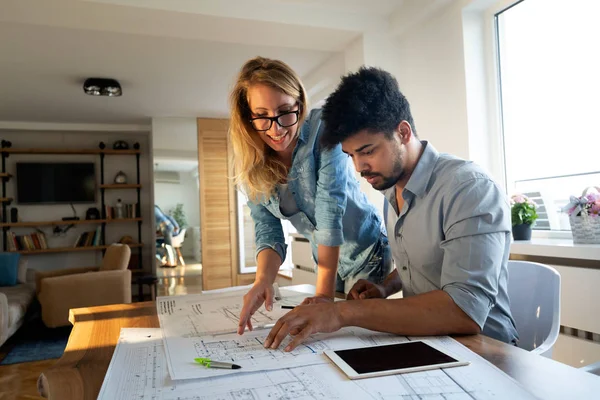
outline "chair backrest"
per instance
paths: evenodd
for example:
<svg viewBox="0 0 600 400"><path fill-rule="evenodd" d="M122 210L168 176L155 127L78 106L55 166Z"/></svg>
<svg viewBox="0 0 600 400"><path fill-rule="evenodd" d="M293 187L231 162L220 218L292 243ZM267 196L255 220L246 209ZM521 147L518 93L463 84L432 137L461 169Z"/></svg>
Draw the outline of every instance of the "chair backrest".
<svg viewBox="0 0 600 400"><path fill-rule="evenodd" d="M114 243L109 246L104 255L102 265L100 268L101 271L112 270L126 270L128 266L130 260L131 250L129 246L125 244L118 243Z"/></svg>
<svg viewBox="0 0 600 400"><path fill-rule="evenodd" d="M511 312L515 321L519 337L519 347L532 352L550 357L552 348L557 339L560 326L560 292L561 282L559 273L553 268L543 264L526 261L508 260L508 267L509 278L508 283L508 290Z"/></svg>
<svg viewBox="0 0 600 400"><path fill-rule="evenodd" d="M182 228L184 229L181 229L178 235L171 238L171 243L172 247L177 248L182 246L187 228Z"/></svg>

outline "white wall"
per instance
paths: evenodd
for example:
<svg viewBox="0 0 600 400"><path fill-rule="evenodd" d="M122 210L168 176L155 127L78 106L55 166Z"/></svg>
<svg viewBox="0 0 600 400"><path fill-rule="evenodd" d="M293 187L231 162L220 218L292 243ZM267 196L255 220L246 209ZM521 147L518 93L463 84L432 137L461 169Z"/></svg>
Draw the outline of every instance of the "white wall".
<svg viewBox="0 0 600 400"><path fill-rule="evenodd" d="M191 157L197 161L197 152L198 148L197 141L197 123L195 118L188 118L166 117L164 118L152 118L152 125L153 149L155 158L163 156L187 159Z"/></svg>
<svg viewBox="0 0 600 400"><path fill-rule="evenodd" d="M344 53L337 53L331 57L318 67L303 77L302 80L308 95L310 104L310 108L319 107L319 103L327 97L335 88L338 84L341 77L345 71Z"/></svg>
<svg viewBox="0 0 600 400"><path fill-rule="evenodd" d="M404 34L399 41L399 54L402 61L398 67L397 77L402 91L410 102L417 132L420 138L430 140L439 151L451 153L464 158L469 158L469 145L467 117L462 30L461 19L461 8L451 7L440 14L425 21Z"/></svg>
<svg viewBox="0 0 600 400"><path fill-rule="evenodd" d="M197 139L197 118L161 117L152 119L153 154L155 163L162 165L170 165L177 169L183 165L188 166L194 163L197 167L179 172L180 180L179 184L154 182L154 190L155 204L159 205L164 212L168 212L175 207L178 203L182 203L187 219L188 227L200 227L199 190L197 175L198 150ZM200 248L193 240L201 241L200 237L188 230L182 249L182 254L187 257L194 255L194 249Z"/></svg>
<svg viewBox="0 0 600 400"><path fill-rule="evenodd" d="M353 72L357 71L360 66L364 64L364 50L363 39L362 35L346 47L344 54L345 68L346 72Z"/></svg>
<svg viewBox="0 0 600 400"><path fill-rule="evenodd" d="M199 193L198 182L195 171L188 171L186 172L179 172L180 179L180 183L164 183L155 181L154 186L154 191L155 203L166 213L175 208L178 203L182 203L187 220L188 226L200 226Z"/></svg>
<svg viewBox="0 0 600 400"><path fill-rule="evenodd" d="M151 201L152 195L152 183L149 167L151 163L148 150L151 142L149 133L80 132L50 131L23 131L6 129L0 132L0 138L12 142L12 148L63 148L96 149L101 140L109 146L116 140L126 140L131 147L135 141L140 143L142 154L140 158L141 198L141 210L144 221L142 225L142 242L146 244L143 250L143 261L145 270L150 271L154 248L148 245L153 242L154 219ZM102 252L82 252L26 255L29 267L40 270L48 270L99 265L102 258ZM69 204L53 205L21 205L14 202L7 208L17 207L20 221L51 221L74 215ZM100 184L100 159L98 155L65 155L13 154L6 161L7 172L15 174L15 162L20 161L45 162L96 162L96 175ZM136 183L136 167L135 156L107 155L105 161L105 183L113 183L114 176L121 170L126 174L130 183ZM87 230L94 230L98 225L83 225L76 225L63 235L54 235L52 226L41 226L40 229L45 233L49 247L68 247L73 245L78 235ZM137 241L137 223L112 223L106 225L106 243L117 242L123 235L130 235ZM136 190L106 190L106 205L114 205L119 197L126 203L137 203ZM101 197L98 189L96 204L88 204L74 205L77 215L84 220L87 208L94 207L101 209ZM7 182L7 197L16 198L16 177ZM17 235L35 232L33 228L18 227L12 229ZM138 255L137 250L133 250L133 255Z"/></svg>

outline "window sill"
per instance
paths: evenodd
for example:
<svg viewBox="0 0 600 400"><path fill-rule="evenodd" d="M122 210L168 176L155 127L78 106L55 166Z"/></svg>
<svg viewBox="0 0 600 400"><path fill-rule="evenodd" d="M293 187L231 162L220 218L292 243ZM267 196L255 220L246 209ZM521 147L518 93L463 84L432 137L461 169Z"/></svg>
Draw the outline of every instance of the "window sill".
<svg viewBox="0 0 600 400"><path fill-rule="evenodd" d="M512 241L510 254L561 258L588 260L600 261L600 244L574 244L572 240L566 239L560 239L538 238L535 237L528 241Z"/></svg>
<svg viewBox="0 0 600 400"><path fill-rule="evenodd" d="M277 275L282 278L291 280L292 278L292 270L290 269L285 268L280 268Z"/></svg>

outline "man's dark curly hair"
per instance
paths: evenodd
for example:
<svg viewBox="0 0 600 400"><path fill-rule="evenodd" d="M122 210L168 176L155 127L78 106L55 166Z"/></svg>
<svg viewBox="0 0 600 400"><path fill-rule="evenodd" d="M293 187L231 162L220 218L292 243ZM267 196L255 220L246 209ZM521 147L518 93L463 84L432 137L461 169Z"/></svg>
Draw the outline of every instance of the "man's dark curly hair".
<svg viewBox="0 0 600 400"><path fill-rule="evenodd" d="M343 77L338 87L327 99L323 108L322 117L325 127L321 140L323 146L329 149L334 147L339 143L365 129L373 133L384 133L387 138L392 138L395 130L403 119L411 125L415 137L416 132L408 100L401 92L397 81L390 73L376 67L361 67L358 72L349 74Z"/></svg>

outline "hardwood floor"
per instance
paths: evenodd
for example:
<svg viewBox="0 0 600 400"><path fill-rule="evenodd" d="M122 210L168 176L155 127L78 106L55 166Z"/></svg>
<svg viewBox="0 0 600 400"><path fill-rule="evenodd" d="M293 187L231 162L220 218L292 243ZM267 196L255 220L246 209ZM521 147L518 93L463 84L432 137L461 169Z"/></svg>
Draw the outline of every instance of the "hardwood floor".
<svg viewBox="0 0 600 400"><path fill-rule="evenodd" d="M37 389L37 380L40 374L56 362L56 359L9 365L4 366L0 365L0 400L40 400L44 398L39 395ZM159 296L201 293L202 287L201 264L192 264L173 268L160 268L157 272L158 280L157 291Z"/></svg>
<svg viewBox="0 0 600 400"><path fill-rule="evenodd" d="M174 277L158 277L157 294L159 296L167 296L189 294L196 294L202 292L202 275L194 275L196 276Z"/></svg>
<svg viewBox="0 0 600 400"><path fill-rule="evenodd" d="M55 363L56 359L47 360L25 363L0 366L0 400L30 400L34 399L39 400L44 399L39 394L37 390L37 380L40 374Z"/></svg>

